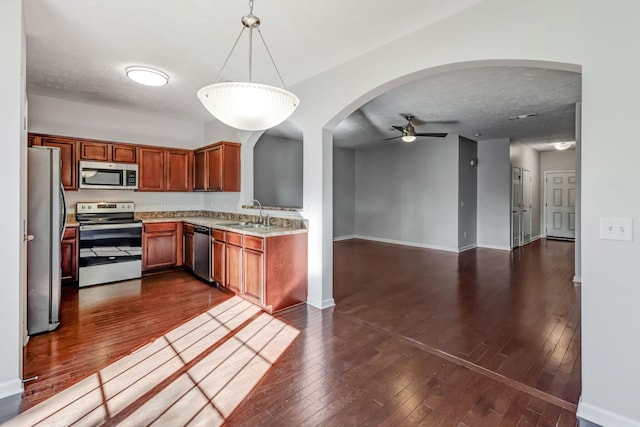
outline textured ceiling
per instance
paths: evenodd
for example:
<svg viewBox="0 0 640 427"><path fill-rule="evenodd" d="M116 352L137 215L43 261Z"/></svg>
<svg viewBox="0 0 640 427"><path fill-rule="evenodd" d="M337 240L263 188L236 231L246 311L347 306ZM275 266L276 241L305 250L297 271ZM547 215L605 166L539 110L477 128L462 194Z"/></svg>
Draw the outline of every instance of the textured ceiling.
<svg viewBox="0 0 640 427"><path fill-rule="evenodd" d="M404 126L406 122L400 115L413 114L417 119L414 123L417 132L445 132L458 134L477 140L505 138L531 145L538 150L552 149L549 142L575 140L575 103L581 100L581 75L576 73L535 68L503 67L487 67L443 73L412 82L387 92L364 105L341 123L334 132L334 142L338 147L361 148L397 143L400 139L384 142L385 138L401 135L398 131L391 129L392 125ZM512 116L536 112L536 117L522 120L507 120ZM474 133L482 133L481 137L474 137Z"/></svg>
<svg viewBox="0 0 640 427"><path fill-rule="evenodd" d="M27 37L27 91L31 93L121 108L138 110L207 122L212 119L195 96L199 88L213 82L241 28L240 18L248 12L248 1L228 0L81 0L24 0ZM286 83L291 86L314 75L475 4L481 0L384 0L373 2L366 0L325 0L312 2L295 0L255 0L254 13L262 19L261 29ZM145 65L159 68L170 75L170 85L158 88L143 87L126 79L124 70L129 65ZM244 80L248 79L247 46L240 44L225 70L222 80ZM256 44L254 62L254 80L263 83L277 83L277 76L260 45Z"/></svg>
<svg viewBox="0 0 640 427"><path fill-rule="evenodd" d="M124 1L102 0L24 0L27 35L27 92L36 94L205 122L212 120L195 95L199 88L213 82L241 28L240 17L248 12L248 2L227 0L136 0ZM479 68L436 75L396 88L369 102L341 123L334 133L336 146L358 148L385 144L384 139L399 134L390 127L407 123L399 114L410 113L417 117L417 132L450 132L477 139L508 138L530 144L546 141L572 140L574 132L574 103L580 100L580 74L532 68ZM262 20L262 31L286 83L291 86L363 53L475 4L481 0L384 0L373 2L364 0L303 2L295 0L256 0L254 11ZM170 85L152 88L139 85L125 78L124 69L132 64L157 67L170 75ZM247 80L247 47L241 43L225 69L222 80ZM255 49L254 76L256 81L277 84L277 76L258 44ZM287 123L270 132L277 135L300 138L300 130ZM507 117L531 112L538 114L534 119L508 122ZM483 133L481 138L472 137L475 132Z"/></svg>

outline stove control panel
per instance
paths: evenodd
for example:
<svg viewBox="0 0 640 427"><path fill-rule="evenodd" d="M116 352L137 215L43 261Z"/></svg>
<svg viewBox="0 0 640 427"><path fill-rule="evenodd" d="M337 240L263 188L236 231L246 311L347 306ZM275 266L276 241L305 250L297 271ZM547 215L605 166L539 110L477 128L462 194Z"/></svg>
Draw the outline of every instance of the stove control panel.
<svg viewBox="0 0 640 427"><path fill-rule="evenodd" d="M134 202L78 202L76 205L76 213L111 213L130 212L134 212Z"/></svg>

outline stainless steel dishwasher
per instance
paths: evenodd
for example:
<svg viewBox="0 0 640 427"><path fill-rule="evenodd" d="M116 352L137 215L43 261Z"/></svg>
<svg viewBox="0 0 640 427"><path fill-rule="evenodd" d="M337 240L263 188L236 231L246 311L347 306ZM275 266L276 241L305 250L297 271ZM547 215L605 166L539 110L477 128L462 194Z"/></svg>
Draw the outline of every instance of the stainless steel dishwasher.
<svg viewBox="0 0 640 427"><path fill-rule="evenodd" d="M211 276L211 230L209 227L194 225L194 274L204 280L210 283L214 281Z"/></svg>

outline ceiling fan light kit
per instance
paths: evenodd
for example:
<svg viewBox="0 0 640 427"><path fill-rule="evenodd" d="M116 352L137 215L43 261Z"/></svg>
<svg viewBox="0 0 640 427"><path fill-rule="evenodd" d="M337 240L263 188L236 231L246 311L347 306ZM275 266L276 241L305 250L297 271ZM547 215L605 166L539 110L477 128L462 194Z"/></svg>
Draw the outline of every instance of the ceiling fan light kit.
<svg viewBox="0 0 640 427"><path fill-rule="evenodd" d="M447 133L416 133L412 122L415 116L409 115L404 116L407 121L407 123L404 127L400 126L391 126L396 130L402 132L402 135L395 137L388 138L385 140L391 140L401 138L403 142L408 143L415 141L417 136L424 137L436 137L441 138L447 136Z"/></svg>
<svg viewBox="0 0 640 427"><path fill-rule="evenodd" d="M287 90L283 80L260 30L260 19L253 14L253 0L249 1L250 12L241 19L243 27L213 84L201 88L196 94L204 106L215 118L232 127L243 130L254 131L267 129L276 126L288 118L292 114L299 104L299 98ZM252 82L252 61L253 33L254 29L258 32L283 87L281 88ZM217 83L242 35L247 28L249 32L249 82L231 82Z"/></svg>
<svg viewBox="0 0 640 427"><path fill-rule="evenodd" d="M406 143L410 143L416 140L416 136L414 135L406 135L402 136L402 141Z"/></svg>

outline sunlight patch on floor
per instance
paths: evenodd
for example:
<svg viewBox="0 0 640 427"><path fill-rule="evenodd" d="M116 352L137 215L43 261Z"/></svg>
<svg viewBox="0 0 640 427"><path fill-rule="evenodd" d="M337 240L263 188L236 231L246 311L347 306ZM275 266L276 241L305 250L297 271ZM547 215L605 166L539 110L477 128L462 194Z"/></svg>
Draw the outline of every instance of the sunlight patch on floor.
<svg viewBox="0 0 640 427"><path fill-rule="evenodd" d="M261 312L259 308L237 297L234 297L183 324L145 346L7 422L7 426L37 425L42 426L55 425L94 426L116 417L122 426L156 425L219 425L229 416L299 334L298 330L267 314Z"/></svg>

